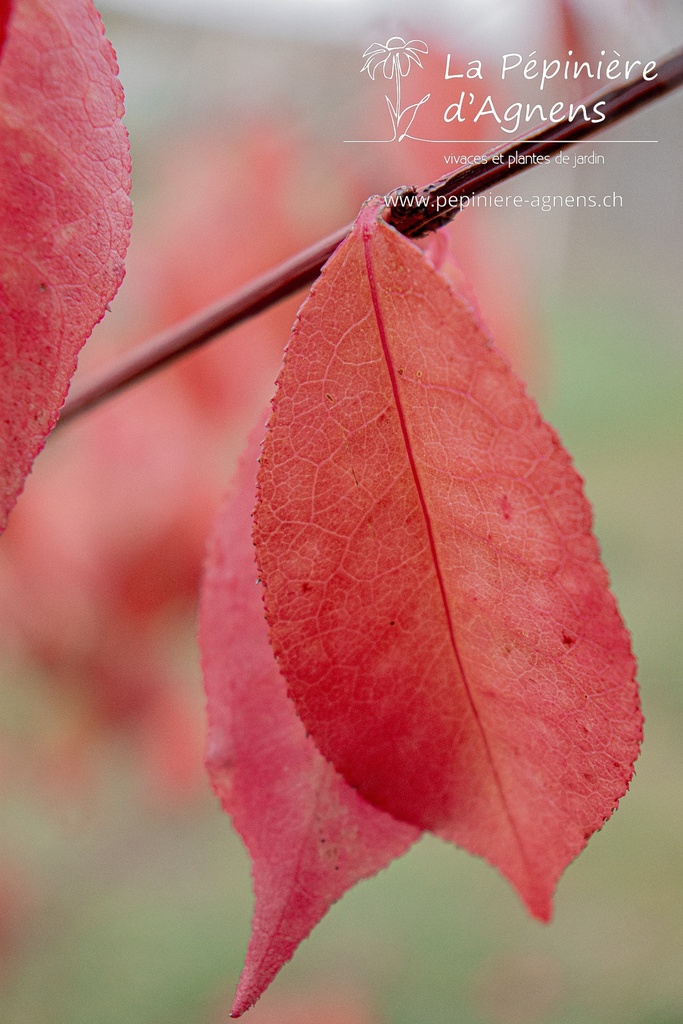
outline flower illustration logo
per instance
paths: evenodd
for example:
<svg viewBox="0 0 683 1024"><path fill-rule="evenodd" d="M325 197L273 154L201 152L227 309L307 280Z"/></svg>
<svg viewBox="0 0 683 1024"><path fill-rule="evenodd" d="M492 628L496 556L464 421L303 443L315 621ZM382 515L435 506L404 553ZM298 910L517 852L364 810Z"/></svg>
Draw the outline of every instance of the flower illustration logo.
<svg viewBox="0 0 683 1024"><path fill-rule="evenodd" d="M401 109L401 80L409 74L413 62L421 68L423 67L419 54L428 54L428 46L424 41L417 39L406 42L403 38L395 36L387 40L386 44L374 43L362 54L366 59L360 73L367 71L373 81L379 69L382 68L384 78L388 80L396 79L396 96L394 105L389 96L385 96L392 121L393 135L392 141L396 140L401 141L407 136L419 107L430 98L429 92L418 102Z"/></svg>

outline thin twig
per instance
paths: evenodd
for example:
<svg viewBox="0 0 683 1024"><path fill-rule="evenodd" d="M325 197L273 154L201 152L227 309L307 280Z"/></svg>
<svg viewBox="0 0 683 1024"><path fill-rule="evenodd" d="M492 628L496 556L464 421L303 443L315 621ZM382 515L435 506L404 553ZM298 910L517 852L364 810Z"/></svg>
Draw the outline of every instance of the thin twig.
<svg viewBox="0 0 683 1024"><path fill-rule="evenodd" d="M556 123L549 123L504 147L489 152L479 164L458 171L422 188L401 189L404 203L389 208L388 221L399 231L411 237L418 237L443 225L459 211L461 198L482 192L534 165L518 158L538 153L552 154L569 142L575 142L595 134L636 110L683 85L683 48L657 64L657 77L651 80L639 79L596 94L583 101L589 117L598 103L602 104L603 120L562 120ZM63 407L58 425L63 424L78 414L198 347L312 282L326 261L351 230L350 224L301 252L230 296L151 339L72 390ZM426 205L421 205L419 197L427 197Z"/></svg>

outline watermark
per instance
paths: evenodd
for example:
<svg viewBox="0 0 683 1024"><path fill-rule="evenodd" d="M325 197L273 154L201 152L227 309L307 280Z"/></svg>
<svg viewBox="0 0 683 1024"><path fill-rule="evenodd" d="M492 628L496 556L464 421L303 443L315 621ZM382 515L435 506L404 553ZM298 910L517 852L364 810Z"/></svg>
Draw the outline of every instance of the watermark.
<svg viewBox="0 0 683 1024"><path fill-rule="evenodd" d="M605 165L605 156L593 150L589 153L560 153L555 156L535 153L503 153L466 155L453 153L444 154L444 161L446 165L465 167L489 163L493 165L522 166L547 165L553 162L557 164L573 167L588 165Z"/></svg>
<svg viewBox="0 0 683 1024"><path fill-rule="evenodd" d="M437 212L451 211L455 212L469 208L519 209L530 208L546 213L556 209L623 209L623 196L615 192L602 196L579 194L534 195L530 196L483 193L475 193L451 196L435 196L422 194L411 191L398 190L383 197L386 205L393 208L410 209L426 209L431 200Z"/></svg>
<svg viewBox="0 0 683 1024"><path fill-rule="evenodd" d="M377 72L381 69L385 80L395 80L395 102L385 95L392 123L393 135L389 141L401 141L407 137L418 109L431 98L429 92L417 102L402 108L401 80L409 75L413 62L422 69L420 55L428 54L428 46L424 41L416 39L406 42L402 37L392 37L384 44L374 43L362 54L366 59L360 73L367 71L374 82Z"/></svg>
<svg viewBox="0 0 683 1024"><path fill-rule="evenodd" d="M497 62L474 59L458 65L450 53L445 55L443 69L436 68L440 79L454 83L452 97L443 110L436 111L442 124L472 125L480 132L482 125L493 138L432 138L419 133L420 114L433 97L428 91L419 99L406 103L407 79L414 67L425 71L429 49L424 40L392 36L384 43L373 42L363 53L364 62L360 70L374 81L394 82L393 94L384 93L391 124L391 137L347 141L351 142L400 143L407 139L429 143L499 143L508 137L517 135L524 127L544 122L557 123L565 120L599 124L605 121L604 99L591 103L547 99L547 89L550 83L579 82L592 92L598 84L633 81L639 78L648 83L658 77L655 60L625 58L616 50L601 49L594 60L578 60L571 49L561 56L540 56L535 49L526 56L517 52L504 53ZM537 101L512 100L512 89L524 85L527 90L535 87L539 94ZM486 82L492 78L505 85L504 95L486 89ZM607 140L611 142L632 140Z"/></svg>

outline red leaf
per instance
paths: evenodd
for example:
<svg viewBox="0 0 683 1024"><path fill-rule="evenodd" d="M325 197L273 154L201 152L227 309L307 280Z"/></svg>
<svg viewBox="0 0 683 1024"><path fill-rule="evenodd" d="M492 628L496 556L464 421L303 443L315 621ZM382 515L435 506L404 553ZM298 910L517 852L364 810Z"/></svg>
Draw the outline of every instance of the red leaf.
<svg viewBox="0 0 683 1024"><path fill-rule="evenodd" d="M297 717L270 649L250 534L261 429L254 434L237 474L234 491L218 516L210 546L203 587L200 616L203 667L208 706L209 733L207 767L215 790L245 843L252 859L255 906L249 950L232 1012L237 1017L255 1001L334 901L359 880L375 873L405 851L419 834L414 828L398 822L362 800L320 755Z"/></svg>
<svg viewBox="0 0 683 1024"><path fill-rule="evenodd" d="M123 97L113 51L103 36L102 24L90 0L16 0L0 65L0 354L2 385L0 392L0 447L1 459L0 530L4 525L31 465L56 420L81 348L121 283L131 220L128 139L122 123Z"/></svg>
<svg viewBox="0 0 683 1024"><path fill-rule="evenodd" d="M465 302L427 262L419 248L379 220L377 199L363 208L350 238L336 251L301 311L287 351L261 460L255 536L273 647L301 718L323 754L366 799L404 821L436 833L488 859L515 885L532 914L547 920L558 876L610 814L628 786L642 731L629 638L616 607L591 529L591 511L568 455Z"/></svg>
<svg viewBox="0 0 683 1024"><path fill-rule="evenodd" d="M2 53L6 37L6 30L11 8L11 0L0 0L0 56Z"/></svg>

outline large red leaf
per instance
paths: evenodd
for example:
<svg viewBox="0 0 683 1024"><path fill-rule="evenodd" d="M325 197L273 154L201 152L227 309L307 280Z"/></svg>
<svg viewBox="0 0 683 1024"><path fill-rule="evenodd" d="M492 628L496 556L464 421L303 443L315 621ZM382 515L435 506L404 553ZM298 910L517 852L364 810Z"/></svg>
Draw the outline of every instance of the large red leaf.
<svg viewBox="0 0 683 1024"><path fill-rule="evenodd" d="M131 220L128 138L122 123L123 97L113 51L104 37L101 21L90 0L15 0L0 66L0 365L2 373L0 393L0 525L2 529L34 459L55 422L76 365L78 352L121 283Z"/></svg>
<svg viewBox="0 0 683 1024"><path fill-rule="evenodd" d="M533 915L547 920L558 875L611 813L628 786L642 731L631 648L591 532L591 510L569 456L466 303L430 265L419 248L385 224L377 200L365 205L350 236L328 263L302 309L287 350L261 460L255 536L272 644L301 718L323 754L372 804L487 858L514 884Z"/></svg>
<svg viewBox="0 0 683 1024"><path fill-rule="evenodd" d="M264 427L254 434L238 471L234 489L218 516L209 548L200 609L200 634L209 726L207 767L216 792L251 854L255 901L251 941L232 1012L237 1017L252 1004L335 900L359 880L370 876L404 852L420 833L414 828L397 821L366 803L322 758L297 717L269 645L251 538L251 513L254 502L258 448Z"/></svg>
<svg viewBox="0 0 683 1024"><path fill-rule="evenodd" d="M0 56L2 53L6 36L6 32L11 6L11 0L0 0Z"/></svg>

